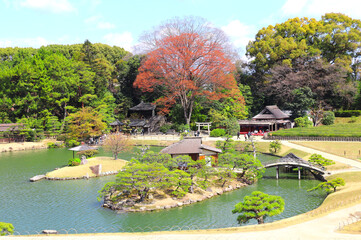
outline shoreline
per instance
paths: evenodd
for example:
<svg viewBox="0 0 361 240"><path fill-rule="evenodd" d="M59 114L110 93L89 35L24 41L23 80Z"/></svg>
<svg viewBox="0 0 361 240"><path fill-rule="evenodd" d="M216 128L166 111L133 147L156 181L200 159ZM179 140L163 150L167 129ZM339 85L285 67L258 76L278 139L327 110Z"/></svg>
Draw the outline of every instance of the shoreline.
<svg viewBox="0 0 361 240"><path fill-rule="evenodd" d="M39 142L25 142L17 143L19 142L5 143L0 143L0 152L6 152L21 151L30 150L43 149L47 149L48 147L47 143L52 141L48 139L46 139Z"/></svg>
<svg viewBox="0 0 361 240"><path fill-rule="evenodd" d="M104 200L102 207L110 209L119 213L128 212L144 212L162 210L180 207L203 201L225 193L233 191L239 189L243 187L248 186L248 184L237 182L239 181L234 181L227 184L226 183L226 187L218 187L214 186L210 187L206 190L201 189L197 188L194 192L196 193L187 193L184 197L177 199L170 196L160 199L154 199L154 201L150 203L137 203L129 207L125 207L119 204L119 202L113 203L110 199L112 195L108 194L103 198Z"/></svg>

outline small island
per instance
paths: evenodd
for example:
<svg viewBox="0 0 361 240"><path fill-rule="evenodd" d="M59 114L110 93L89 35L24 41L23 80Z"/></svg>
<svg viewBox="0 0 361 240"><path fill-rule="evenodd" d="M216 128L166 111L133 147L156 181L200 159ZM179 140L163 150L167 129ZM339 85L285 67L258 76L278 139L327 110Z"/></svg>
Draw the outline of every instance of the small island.
<svg viewBox="0 0 361 240"><path fill-rule="evenodd" d="M76 166L68 166L61 168L57 169L46 174L46 179L51 180L63 180L80 179L87 178L96 177L104 175L117 174L119 170L120 170L126 165L127 161L119 159L115 160L111 157L92 157L94 158L89 158L85 164ZM101 166L101 171L96 172L93 168L97 166Z"/></svg>
<svg viewBox="0 0 361 240"><path fill-rule="evenodd" d="M160 153L156 153L149 151L132 159L118 174L115 181L107 183L100 192L100 198L104 199L103 207L118 211L132 212L137 211L150 211L178 207L207 199L241 187L254 182L262 176L263 170L261 162L251 154L235 152L235 149L228 149L227 152L218 156L217 152L223 152L220 149L207 146L202 143L201 138L186 138L178 142L165 148Z"/></svg>

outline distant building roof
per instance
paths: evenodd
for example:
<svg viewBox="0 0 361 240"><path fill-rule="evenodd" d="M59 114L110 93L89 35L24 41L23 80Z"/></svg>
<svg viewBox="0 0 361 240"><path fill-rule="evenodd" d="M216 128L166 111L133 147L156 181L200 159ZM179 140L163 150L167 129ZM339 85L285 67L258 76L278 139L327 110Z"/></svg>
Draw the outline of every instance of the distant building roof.
<svg viewBox="0 0 361 240"><path fill-rule="evenodd" d="M267 106L258 114L251 119L256 120L274 120L285 119L289 118L289 116L283 112L275 105L270 105L272 106Z"/></svg>
<svg viewBox="0 0 361 240"><path fill-rule="evenodd" d="M222 150L202 144L202 141L200 137L193 137L189 138L184 138L184 139L169 146L161 150L162 153L175 154L201 154L203 149L206 150L218 153L222 153Z"/></svg>
<svg viewBox="0 0 361 240"><path fill-rule="evenodd" d="M147 123L147 121L143 119L132 119L128 126L133 127L144 127Z"/></svg>
<svg viewBox="0 0 361 240"><path fill-rule="evenodd" d="M135 106L129 109L129 110L134 111L151 111L155 110L156 107L157 106L151 103L144 103L142 100L142 102Z"/></svg>
<svg viewBox="0 0 361 240"><path fill-rule="evenodd" d="M7 123L5 124L0 124L0 132L9 131L19 130L19 127L23 125L22 124L16 123Z"/></svg>
<svg viewBox="0 0 361 240"><path fill-rule="evenodd" d="M120 122L117 118L114 122L110 123L110 126L121 126L125 124L121 122Z"/></svg>

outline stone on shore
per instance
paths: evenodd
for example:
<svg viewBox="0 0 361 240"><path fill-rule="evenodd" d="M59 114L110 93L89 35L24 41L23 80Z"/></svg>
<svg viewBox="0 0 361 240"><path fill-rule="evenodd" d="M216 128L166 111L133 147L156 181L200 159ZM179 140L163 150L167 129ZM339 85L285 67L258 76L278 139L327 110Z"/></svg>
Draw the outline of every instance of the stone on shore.
<svg viewBox="0 0 361 240"><path fill-rule="evenodd" d="M55 230L42 230L42 233L45 234L57 234L59 233Z"/></svg>
<svg viewBox="0 0 361 240"><path fill-rule="evenodd" d="M35 182L43 179L47 176L45 175L38 175L36 176L35 176L31 178L30 177L30 182Z"/></svg>

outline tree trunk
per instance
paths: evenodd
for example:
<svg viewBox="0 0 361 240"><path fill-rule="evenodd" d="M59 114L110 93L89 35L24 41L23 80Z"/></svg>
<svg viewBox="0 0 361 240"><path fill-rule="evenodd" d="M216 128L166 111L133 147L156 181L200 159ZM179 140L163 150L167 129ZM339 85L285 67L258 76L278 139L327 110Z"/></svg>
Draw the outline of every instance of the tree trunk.
<svg viewBox="0 0 361 240"><path fill-rule="evenodd" d="M256 218L258 223L259 224L263 224L264 222L263 216L261 217Z"/></svg>

